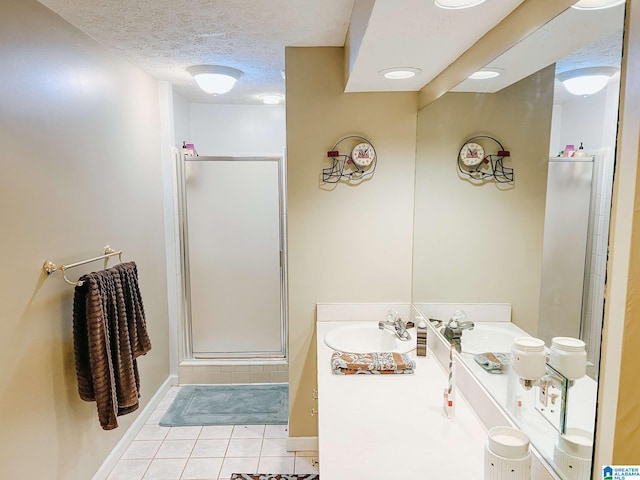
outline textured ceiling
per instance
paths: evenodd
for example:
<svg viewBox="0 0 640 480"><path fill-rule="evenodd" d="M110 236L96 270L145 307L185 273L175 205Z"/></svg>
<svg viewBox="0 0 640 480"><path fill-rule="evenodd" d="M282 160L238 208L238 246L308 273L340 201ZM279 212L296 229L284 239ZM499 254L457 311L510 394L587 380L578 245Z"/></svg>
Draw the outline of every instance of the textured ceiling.
<svg viewBox="0 0 640 480"><path fill-rule="evenodd" d="M38 0L97 41L158 79L170 82L175 91L193 103L259 104L259 95L267 93L284 93L285 85L282 75L286 46L344 46L346 39L350 57L346 91L374 91L419 90L519 5L524 0L489 0L475 8L463 10L445 10L435 7L433 0ZM495 91L532 73L590 42L582 39L602 34L608 22L564 24L563 17L595 18L594 13L568 10L497 59L496 64L510 74L498 78L495 85L463 82L455 91ZM230 93L216 97L202 92L185 68L196 64L217 64L241 69L244 74ZM377 72L391 67L419 67L423 72L411 80L389 81ZM539 48L541 36L551 47ZM610 11L601 11L605 17L616 16Z"/></svg>
<svg viewBox="0 0 640 480"><path fill-rule="evenodd" d="M367 11L359 31L357 61L350 63L348 91L419 90L524 0L490 0L475 8L466 10L444 10L436 7L432 0L48 0L39 1L97 41L158 79L170 82L176 91L192 103L260 103L259 94L284 92L283 70L285 46L344 46L353 12ZM203 93L185 69L196 64L217 64L241 69L244 74L230 93L216 97ZM392 82L377 74L381 69L399 66L419 67L423 73L410 81Z"/></svg>
<svg viewBox="0 0 640 480"><path fill-rule="evenodd" d="M94 0L39 0L45 5L97 41L158 79L170 81L177 91L191 102L214 103L259 103L257 96L263 93L284 93L284 81L280 72L285 69L284 46L343 46L354 0ZM245 74L230 93L216 98L201 92L184 68L196 64L218 64L241 69Z"/></svg>

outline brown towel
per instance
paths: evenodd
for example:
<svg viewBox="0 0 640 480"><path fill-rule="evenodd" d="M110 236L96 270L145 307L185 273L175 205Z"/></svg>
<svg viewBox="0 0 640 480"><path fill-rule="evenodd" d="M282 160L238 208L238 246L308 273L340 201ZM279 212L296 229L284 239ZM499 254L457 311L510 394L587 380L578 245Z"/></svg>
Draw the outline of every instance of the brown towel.
<svg viewBox="0 0 640 480"><path fill-rule="evenodd" d="M146 322L137 280L137 268L132 261L104 271L91 273L80 277L83 285L76 287L74 299L74 340L75 360L79 394L84 401L96 401L99 421L103 429L109 430L118 427L116 417L137 410L140 384L136 358L150 350L151 346L146 329Z"/></svg>
<svg viewBox="0 0 640 480"><path fill-rule="evenodd" d="M332 355L331 362L333 373L338 374L408 374L412 373L415 367L415 363L408 355L395 352L348 353L336 351Z"/></svg>
<svg viewBox="0 0 640 480"><path fill-rule="evenodd" d="M126 309L126 314L129 322L128 325L131 347L135 358L149 351L151 347L150 341L146 329L145 316L143 304L138 284L138 277L137 268L134 262L129 262L116 265L108 271L114 276L119 275L121 280Z"/></svg>

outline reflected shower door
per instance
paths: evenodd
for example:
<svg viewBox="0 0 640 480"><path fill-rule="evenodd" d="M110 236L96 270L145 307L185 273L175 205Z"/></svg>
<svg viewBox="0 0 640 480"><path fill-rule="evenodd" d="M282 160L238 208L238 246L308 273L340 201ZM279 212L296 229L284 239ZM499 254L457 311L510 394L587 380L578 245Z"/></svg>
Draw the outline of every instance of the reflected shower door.
<svg viewBox="0 0 640 480"><path fill-rule="evenodd" d="M550 345L553 336L565 336L579 338L581 328L584 284L593 170L593 157L573 158L551 157L549 163L545 216L539 312L538 337Z"/></svg>
<svg viewBox="0 0 640 480"><path fill-rule="evenodd" d="M185 253L188 270L186 274L191 320L192 353L194 358L239 357L284 357L281 255L282 246L280 168L279 159L229 159L214 157L186 157L184 181L186 208L186 232L188 249Z"/></svg>

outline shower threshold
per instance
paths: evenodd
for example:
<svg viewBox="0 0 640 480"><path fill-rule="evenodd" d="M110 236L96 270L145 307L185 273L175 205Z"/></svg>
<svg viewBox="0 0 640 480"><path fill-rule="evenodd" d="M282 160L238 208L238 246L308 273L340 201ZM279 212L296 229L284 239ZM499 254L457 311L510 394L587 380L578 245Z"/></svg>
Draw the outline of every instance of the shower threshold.
<svg viewBox="0 0 640 480"><path fill-rule="evenodd" d="M256 358L236 359L190 359L181 361L178 368L178 384L246 384L269 383L287 383L289 379L289 368L287 360L282 358L272 359Z"/></svg>

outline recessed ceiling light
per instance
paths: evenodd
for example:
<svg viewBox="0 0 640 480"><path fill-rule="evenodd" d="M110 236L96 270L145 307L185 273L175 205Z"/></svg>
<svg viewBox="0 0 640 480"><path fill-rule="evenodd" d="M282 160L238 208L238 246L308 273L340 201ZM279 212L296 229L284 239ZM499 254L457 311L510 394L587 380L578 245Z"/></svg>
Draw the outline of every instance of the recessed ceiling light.
<svg viewBox="0 0 640 480"><path fill-rule="evenodd" d="M590 95L596 93L604 88L610 79L618 70L614 67L591 67L587 68L583 68L560 73L556 75L556 78L561 81L567 90L574 95Z"/></svg>
<svg viewBox="0 0 640 480"><path fill-rule="evenodd" d="M420 73L422 70L418 68L412 67L398 67L394 68L385 69L378 72L388 79L395 79L393 80L406 79L411 78Z"/></svg>
<svg viewBox="0 0 640 480"><path fill-rule="evenodd" d="M482 80L487 79L494 78L500 75L501 71L497 69L491 69L488 68L479 70L472 74L467 78L477 80Z"/></svg>
<svg viewBox="0 0 640 480"><path fill-rule="evenodd" d="M265 104L270 105L274 105L278 104L284 99L283 95L277 94L264 94L266 95L262 95L259 97L263 102Z"/></svg>
<svg viewBox="0 0 640 480"><path fill-rule="evenodd" d="M479 5L486 0L435 0L435 5L441 8L448 9L463 9L473 7Z"/></svg>
<svg viewBox="0 0 640 480"><path fill-rule="evenodd" d="M596 10L609 8L617 6L625 3L625 0L580 0L570 7L575 9L584 10Z"/></svg>

